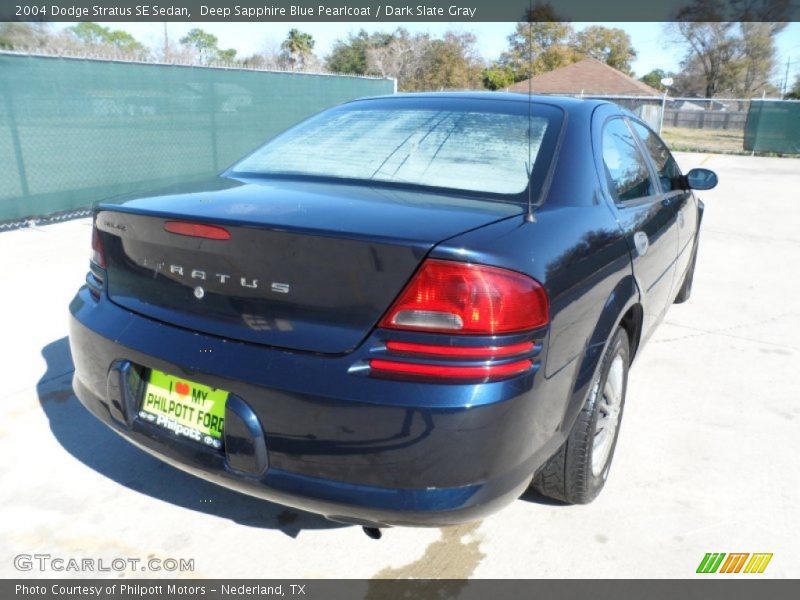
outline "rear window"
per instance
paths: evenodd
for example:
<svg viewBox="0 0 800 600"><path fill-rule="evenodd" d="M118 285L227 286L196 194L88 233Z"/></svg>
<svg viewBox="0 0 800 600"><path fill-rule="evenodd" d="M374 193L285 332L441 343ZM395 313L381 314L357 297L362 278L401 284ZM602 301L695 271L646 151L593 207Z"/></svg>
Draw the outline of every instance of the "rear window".
<svg viewBox="0 0 800 600"><path fill-rule="evenodd" d="M561 111L551 106L533 104L529 120L527 105L520 102L468 101L432 99L428 105L419 101L394 100L357 102L324 112L283 133L234 166L236 172L269 175L290 175L405 184L500 194L519 194L527 189L529 152L534 174L540 170L548 140L555 137L561 121ZM528 130L529 122L531 132L529 149Z"/></svg>

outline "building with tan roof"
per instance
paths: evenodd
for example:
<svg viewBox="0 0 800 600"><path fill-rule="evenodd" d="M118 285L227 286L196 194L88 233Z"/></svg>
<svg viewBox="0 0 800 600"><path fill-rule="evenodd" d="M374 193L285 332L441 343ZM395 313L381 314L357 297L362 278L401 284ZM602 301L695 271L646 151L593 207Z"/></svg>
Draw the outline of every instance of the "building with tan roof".
<svg viewBox="0 0 800 600"><path fill-rule="evenodd" d="M582 60L533 77L531 83L532 92L538 94L586 95L591 96L601 95L657 97L662 94L656 89L602 62L592 58L587 58ZM529 80L523 80L509 87L510 92L529 93Z"/></svg>

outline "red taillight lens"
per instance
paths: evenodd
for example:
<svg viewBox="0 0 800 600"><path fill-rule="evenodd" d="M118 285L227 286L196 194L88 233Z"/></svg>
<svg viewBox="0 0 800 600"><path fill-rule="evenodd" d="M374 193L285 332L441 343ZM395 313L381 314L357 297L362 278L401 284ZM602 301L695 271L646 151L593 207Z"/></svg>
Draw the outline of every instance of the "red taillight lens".
<svg viewBox="0 0 800 600"><path fill-rule="evenodd" d="M217 240L228 240L231 236L229 231L222 227L182 221L166 221L164 224L164 229L169 232L181 235L195 237Z"/></svg>
<svg viewBox="0 0 800 600"><path fill-rule="evenodd" d="M455 358L487 360L498 358L509 357L530 352L535 348L533 342L525 342L502 346L477 346L473 347L457 346L448 346L392 341L387 341L386 346L389 351L402 354Z"/></svg>
<svg viewBox="0 0 800 600"><path fill-rule="evenodd" d="M525 331L546 325L549 320L548 297L542 286L532 278L517 272L489 266L432 259L427 259L379 324L385 328L465 334L493 334Z"/></svg>
<svg viewBox="0 0 800 600"><path fill-rule="evenodd" d="M410 363L379 359L374 359L369 361L370 370L378 374L383 373L401 376L428 378L455 379L478 379L491 380L518 375L527 371L532 367L532 362L528 360L515 361L511 363L474 366L454 366L431 364Z"/></svg>
<svg viewBox="0 0 800 600"><path fill-rule="evenodd" d="M106 265L103 245L96 225L93 225L91 248L92 250L90 259L92 263L101 268L105 269Z"/></svg>

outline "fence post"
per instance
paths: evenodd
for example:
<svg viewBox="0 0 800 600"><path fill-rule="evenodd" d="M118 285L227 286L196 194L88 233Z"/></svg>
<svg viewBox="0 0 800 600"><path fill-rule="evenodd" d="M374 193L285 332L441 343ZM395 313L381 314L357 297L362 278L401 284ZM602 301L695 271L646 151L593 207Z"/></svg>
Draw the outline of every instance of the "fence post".
<svg viewBox="0 0 800 600"><path fill-rule="evenodd" d="M21 191L23 198L29 197L30 193L19 134L17 126L17 122L14 110L13 100L11 97L12 90L8 89L3 91L3 96L9 123L9 127L14 154L19 177Z"/></svg>
<svg viewBox="0 0 800 600"><path fill-rule="evenodd" d="M217 141L217 123L216 119L217 101L215 85L214 81L210 81L209 89L210 91L210 124L212 161L214 170L219 172L218 144Z"/></svg>

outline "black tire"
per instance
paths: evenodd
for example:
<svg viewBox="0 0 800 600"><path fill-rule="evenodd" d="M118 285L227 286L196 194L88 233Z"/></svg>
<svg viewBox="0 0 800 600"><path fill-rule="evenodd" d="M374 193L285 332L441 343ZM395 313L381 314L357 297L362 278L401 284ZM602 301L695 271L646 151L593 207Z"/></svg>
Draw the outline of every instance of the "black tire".
<svg viewBox="0 0 800 600"><path fill-rule="evenodd" d="M606 481L616 446L624 407L630 358L629 340L627 332L622 328L618 328L606 350L583 407L579 414L567 440L554 456L550 458L536 474L532 483L533 488L545 496L573 504L585 504L590 502L600 493ZM617 356L622 359L622 386L616 425L607 458L597 474L593 472L592 466L594 441L597 430L598 418L604 413L606 384L611 367Z"/></svg>
<svg viewBox="0 0 800 600"><path fill-rule="evenodd" d="M689 267L686 273L682 284L674 301L675 304L683 303L690 299L691 295L697 255L697 248L698 250L697 242L695 242L692 253L692 259Z"/></svg>

